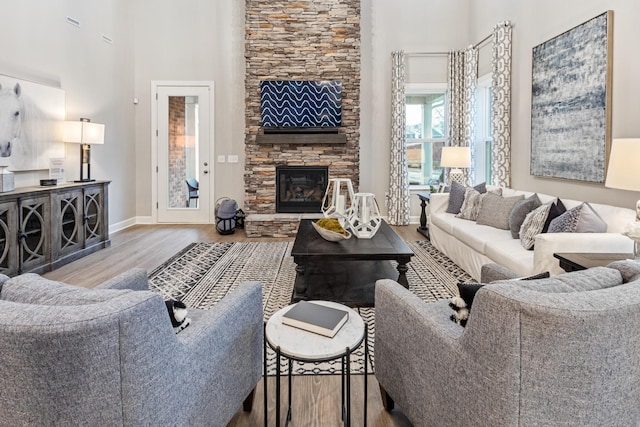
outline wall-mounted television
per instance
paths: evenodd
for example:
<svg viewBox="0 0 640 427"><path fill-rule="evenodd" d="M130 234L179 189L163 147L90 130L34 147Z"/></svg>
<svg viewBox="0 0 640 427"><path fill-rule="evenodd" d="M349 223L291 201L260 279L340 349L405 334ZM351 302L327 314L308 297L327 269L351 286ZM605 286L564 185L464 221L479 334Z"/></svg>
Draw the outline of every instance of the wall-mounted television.
<svg viewBox="0 0 640 427"><path fill-rule="evenodd" d="M260 82L261 98L261 123L263 128L334 128L341 126L342 114L342 85L340 81L277 80L266 80Z"/></svg>

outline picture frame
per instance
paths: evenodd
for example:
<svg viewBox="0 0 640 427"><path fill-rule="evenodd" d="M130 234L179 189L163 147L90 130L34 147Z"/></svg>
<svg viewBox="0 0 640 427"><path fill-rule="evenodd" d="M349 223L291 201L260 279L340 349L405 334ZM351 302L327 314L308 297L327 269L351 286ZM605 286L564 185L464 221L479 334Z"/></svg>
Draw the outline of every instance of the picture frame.
<svg viewBox="0 0 640 427"><path fill-rule="evenodd" d="M607 11L533 48L532 57L531 152L530 174L535 176L566 179L598 183L604 183L611 136L612 60L613 11Z"/></svg>
<svg viewBox="0 0 640 427"><path fill-rule="evenodd" d="M11 171L43 170L49 168L49 159L64 157L65 153L62 138L62 124L65 119L65 93L62 89L48 86L0 74L0 164L8 166Z"/></svg>

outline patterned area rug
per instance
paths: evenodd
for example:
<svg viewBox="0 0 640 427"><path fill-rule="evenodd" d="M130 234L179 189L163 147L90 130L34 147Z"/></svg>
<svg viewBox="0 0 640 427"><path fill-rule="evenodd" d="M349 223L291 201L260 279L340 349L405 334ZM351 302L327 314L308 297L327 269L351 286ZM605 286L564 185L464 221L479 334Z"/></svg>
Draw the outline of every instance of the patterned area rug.
<svg viewBox="0 0 640 427"><path fill-rule="evenodd" d="M229 292L245 281L260 281L263 285L263 300L265 321L277 310L290 304L295 276L295 265L290 254L293 242L245 242L241 243L194 243L188 246L150 273L150 287L158 291L165 297L182 301L189 307L209 309ZM456 284L460 281L472 281L471 277L447 257L432 246L429 241L408 242L415 255L411 260L407 274L410 290L427 302L448 298L457 292ZM340 372L340 360L322 363L294 363L294 374L332 374ZM374 308L357 308L358 312L369 325L368 333L369 350L368 371L374 373L374 337L375 323ZM351 355L353 373L364 373L364 344ZM268 351L268 375L275 375L275 353ZM287 362L282 362L281 369L284 374L287 370Z"/></svg>

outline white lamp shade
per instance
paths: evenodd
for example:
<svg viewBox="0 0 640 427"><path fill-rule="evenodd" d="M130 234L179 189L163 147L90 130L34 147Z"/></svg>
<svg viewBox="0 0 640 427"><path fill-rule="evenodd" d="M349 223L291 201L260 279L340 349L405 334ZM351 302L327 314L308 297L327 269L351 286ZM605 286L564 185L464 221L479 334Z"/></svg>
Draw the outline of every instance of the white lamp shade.
<svg viewBox="0 0 640 427"><path fill-rule="evenodd" d="M443 147L442 152L440 164L441 167L460 168L467 168L471 166L471 162L470 147Z"/></svg>
<svg viewBox="0 0 640 427"><path fill-rule="evenodd" d="M84 121L65 121L63 128L63 141L69 143L92 144L104 144L104 136L105 128L104 124L101 124Z"/></svg>
<svg viewBox="0 0 640 427"><path fill-rule="evenodd" d="M626 139L613 139L605 184L606 187L632 191L640 191L640 138L628 138Z"/></svg>

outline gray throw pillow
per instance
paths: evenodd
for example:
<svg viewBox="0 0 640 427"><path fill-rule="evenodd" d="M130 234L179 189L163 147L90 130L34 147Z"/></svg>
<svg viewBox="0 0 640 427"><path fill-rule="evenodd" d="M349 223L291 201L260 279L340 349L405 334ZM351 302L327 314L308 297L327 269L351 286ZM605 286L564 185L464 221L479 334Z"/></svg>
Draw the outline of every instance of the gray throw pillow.
<svg viewBox="0 0 640 427"><path fill-rule="evenodd" d="M509 229L509 220L510 214L515 205L524 199L524 195L520 195L509 197L504 197L489 192L484 196L477 218L477 223L483 225L487 225L495 228L507 230Z"/></svg>
<svg viewBox="0 0 640 427"><path fill-rule="evenodd" d="M509 228L514 239L518 239L521 226L527 214L542 205L537 193L531 196L518 202L513 208L509 216Z"/></svg>
<svg viewBox="0 0 640 427"><path fill-rule="evenodd" d="M456 214L460 213L461 208L463 204L465 196L466 187L456 181L452 182L449 194L449 203L446 212L449 213ZM486 183L483 182L477 185L473 188L480 193L486 193Z"/></svg>

